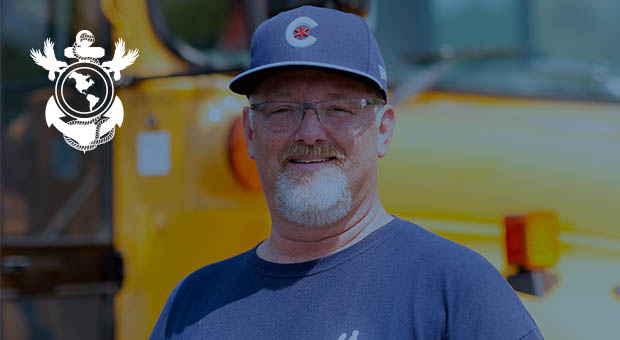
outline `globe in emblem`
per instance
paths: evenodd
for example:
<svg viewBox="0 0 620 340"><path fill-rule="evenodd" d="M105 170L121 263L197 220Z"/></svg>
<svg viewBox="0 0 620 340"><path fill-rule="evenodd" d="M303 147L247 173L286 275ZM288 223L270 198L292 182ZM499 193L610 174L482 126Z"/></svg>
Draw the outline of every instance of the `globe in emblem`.
<svg viewBox="0 0 620 340"><path fill-rule="evenodd" d="M111 78L107 72L97 64L86 62L77 62L72 64L61 73L56 83L54 95L55 100L59 108L66 114L74 118L81 119L86 119L95 117L106 112L111 106L114 96L114 87Z"/></svg>

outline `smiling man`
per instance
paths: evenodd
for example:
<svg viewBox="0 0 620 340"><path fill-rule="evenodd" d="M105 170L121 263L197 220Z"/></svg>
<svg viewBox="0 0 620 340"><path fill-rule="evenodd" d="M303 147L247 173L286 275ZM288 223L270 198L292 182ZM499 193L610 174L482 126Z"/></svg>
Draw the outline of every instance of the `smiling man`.
<svg viewBox="0 0 620 340"><path fill-rule="evenodd" d="M382 157L386 153L394 122L394 111L389 105L384 106L383 91L338 72L300 67L297 71L288 67L267 78L255 87L250 94L250 107L245 109L244 122L250 156L256 159L259 173L272 217L272 235L257 248L258 255L264 259L276 262L292 263L316 259L354 244L392 219L380 205L376 187L377 169L377 156Z"/></svg>
<svg viewBox="0 0 620 340"><path fill-rule="evenodd" d="M271 236L253 249L230 259L204 267L188 276L174 289L151 335L151 339L321 339L347 340L386 339L501 339L520 340L543 339L538 328L504 278L481 255L389 214L381 206L377 190L378 159L386 155L395 122L393 108L386 104L387 82L384 62L376 42L364 20L357 16L327 9L305 6L278 15L259 26L252 39L251 68L232 80L230 90L249 96L249 106L244 109L243 120L249 155L255 159L272 220Z"/></svg>

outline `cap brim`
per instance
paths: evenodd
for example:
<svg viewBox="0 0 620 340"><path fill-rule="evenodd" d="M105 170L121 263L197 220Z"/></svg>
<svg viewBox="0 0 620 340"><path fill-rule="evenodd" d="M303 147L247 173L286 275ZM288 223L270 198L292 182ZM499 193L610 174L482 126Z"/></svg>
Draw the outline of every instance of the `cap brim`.
<svg viewBox="0 0 620 340"><path fill-rule="evenodd" d="M357 79L367 83L372 86L377 88L383 93L384 99L387 99L387 89L382 88L382 83L377 79L370 75L351 68L336 65L314 62L300 62L294 61L292 62L283 62L264 65L246 71L233 78L229 84L229 89L237 94L249 95L254 89L259 82L275 74L283 71L300 67L306 67L332 70L342 72Z"/></svg>

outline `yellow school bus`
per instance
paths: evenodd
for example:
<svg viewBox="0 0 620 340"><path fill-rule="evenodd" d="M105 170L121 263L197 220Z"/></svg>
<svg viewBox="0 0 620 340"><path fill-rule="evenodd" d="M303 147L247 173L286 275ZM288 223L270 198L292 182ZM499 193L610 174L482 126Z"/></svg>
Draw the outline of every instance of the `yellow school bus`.
<svg viewBox="0 0 620 340"><path fill-rule="evenodd" d="M1 149L2 339L146 339L170 291L184 276L203 266L250 249L269 235L270 218L253 163L247 156L239 119L246 98L228 91L228 82L249 64L249 41L253 30L262 20L302 3L329 6L363 15L373 29L387 62L391 103L396 107L396 127L387 157L379 161L379 192L386 210L478 251L505 274L548 339L616 339L620 305L620 50L615 41L620 28L615 17L620 5L607 1L554 0L541 2L514 0L322 1L68 0L2 3L2 82ZM128 49L138 48L139 56L115 87L126 114L112 141L84 154L69 147L57 130L45 125L45 103L54 89L45 72L30 60L27 52L51 36L58 58L82 28L90 30L111 59L115 42L122 37Z"/></svg>

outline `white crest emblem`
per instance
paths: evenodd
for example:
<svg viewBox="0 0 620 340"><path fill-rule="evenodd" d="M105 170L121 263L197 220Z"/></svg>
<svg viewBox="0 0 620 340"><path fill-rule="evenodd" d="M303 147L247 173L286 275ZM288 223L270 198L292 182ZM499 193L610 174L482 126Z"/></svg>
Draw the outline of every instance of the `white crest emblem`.
<svg viewBox="0 0 620 340"><path fill-rule="evenodd" d="M290 23L287 27L285 31L285 39L288 44L292 47L297 48L305 48L311 46L316 43L317 40L318 39L308 33L312 29L318 27L318 23L312 19L306 16L302 16L297 18Z"/></svg>
<svg viewBox="0 0 620 340"><path fill-rule="evenodd" d="M98 145L103 144L111 140L115 133L115 125L121 126L124 115L122 103L119 98L115 96L112 76L116 82L121 79L120 71L131 65L138 56L138 49L133 49L125 53L125 42L120 38L115 44L115 51L112 60L100 64L98 59L105 55L105 50L100 47L91 47L95 40L94 35L85 29L77 33L75 43L64 50L65 57L78 60L70 64L56 59L53 48L54 44L49 37L44 43L43 54L40 50L30 49L30 55L35 63L47 70L49 80L56 81L54 94L49 99L46 106L45 116L48 127L54 125L63 135L66 142L75 149L85 152L95 149Z"/></svg>

